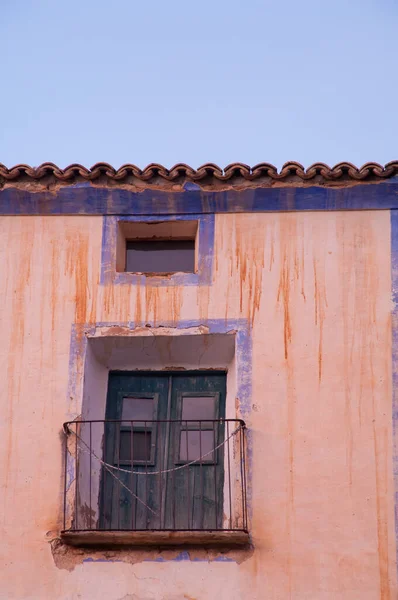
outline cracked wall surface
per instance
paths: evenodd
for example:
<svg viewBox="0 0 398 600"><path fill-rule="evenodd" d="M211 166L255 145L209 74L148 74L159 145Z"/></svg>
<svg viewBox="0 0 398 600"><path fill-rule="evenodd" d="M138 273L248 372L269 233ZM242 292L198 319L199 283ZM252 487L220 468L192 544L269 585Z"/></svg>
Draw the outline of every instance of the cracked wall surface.
<svg viewBox="0 0 398 600"><path fill-rule="evenodd" d="M2 295L0 358L3 370L0 410L0 501L1 565L0 599L15 600L44 598L96 600L143 599L231 600L264 598L393 600L397 596L392 451L391 282L390 212L375 211L238 214L215 214L213 269L210 285L170 286L100 284L103 225L102 216L39 216L1 217L0 226L2 241L0 271ZM236 334L250 336L250 355L242 352L239 364L250 366L251 382L234 398L237 414L243 410L250 434L251 529L253 548L245 553L115 552L65 550L57 540L62 524L62 422L82 413L80 380L84 377L84 351L88 330L111 326L180 328L182 322L211 331L212 322L247 322L247 330ZM248 372L243 367L237 384Z"/></svg>

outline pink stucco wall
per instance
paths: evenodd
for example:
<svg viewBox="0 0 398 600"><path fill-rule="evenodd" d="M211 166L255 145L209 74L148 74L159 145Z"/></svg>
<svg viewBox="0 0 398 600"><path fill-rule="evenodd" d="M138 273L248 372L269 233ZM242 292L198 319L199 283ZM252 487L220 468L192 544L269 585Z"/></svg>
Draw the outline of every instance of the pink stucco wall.
<svg viewBox="0 0 398 600"><path fill-rule="evenodd" d="M1 314L0 494L0 599L46 598L115 600L294 599L392 600L397 597L392 461L390 215L388 211L216 215L214 283L203 287L100 286L102 217L1 217L0 226L2 243L0 268ZM61 528L62 469L61 426L72 410L81 411L78 398L67 397L71 378L69 356L72 324L137 321L170 322L174 321L247 318L251 325L253 350L251 410L247 422L253 433L251 532L255 551L227 561L152 560L144 557L132 564L114 553L107 560L79 561L64 568L54 560L50 544Z"/></svg>

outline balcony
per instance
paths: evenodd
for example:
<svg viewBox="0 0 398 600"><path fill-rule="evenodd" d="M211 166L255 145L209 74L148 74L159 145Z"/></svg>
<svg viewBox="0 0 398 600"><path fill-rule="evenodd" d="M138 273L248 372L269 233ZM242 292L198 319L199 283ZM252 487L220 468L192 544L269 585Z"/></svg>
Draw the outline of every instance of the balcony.
<svg viewBox="0 0 398 600"><path fill-rule="evenodd" d="M180 420L136 421L116 420L73 421L64 424L64 507L62 539L65 543L81 546L226 546L243 546L249 544L246 487L247 479L245 453L246 433L245 423L241 420L223 419L194 421Z"/></svg>

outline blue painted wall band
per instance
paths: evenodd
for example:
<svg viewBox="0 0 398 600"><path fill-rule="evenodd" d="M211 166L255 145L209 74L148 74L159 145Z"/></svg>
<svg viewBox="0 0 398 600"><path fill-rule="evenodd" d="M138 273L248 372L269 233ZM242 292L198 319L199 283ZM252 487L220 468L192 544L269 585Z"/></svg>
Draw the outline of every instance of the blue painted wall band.
<svg viewBox="0 0 398 600"><path fill-rule="evenodd" d="M378 183L361 184L335 188L322 186L300 187L276 187L220 191L208 191L189 189L177 192L146 189L141 192L134 192L124 189L95 187L88 183L61 187L56 192L48 191L38 191L34 192L10 187L0 190L0 215L140 215L155 215L225 213L284 211L390 209L398 209L398 176Z"/></svg>

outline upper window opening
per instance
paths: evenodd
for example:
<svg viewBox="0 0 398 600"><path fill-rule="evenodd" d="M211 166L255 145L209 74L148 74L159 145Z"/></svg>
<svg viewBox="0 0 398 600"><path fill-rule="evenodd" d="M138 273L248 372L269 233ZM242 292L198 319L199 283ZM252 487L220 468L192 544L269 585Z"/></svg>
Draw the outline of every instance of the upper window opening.
<svg viewBox="0 0 398 600"><path fill-rule="evenodd" d="M151 240L127 241L126 250L126 272L156 273L162 274L176 272L195 272L195 244L194 240L172 240L156 241Z"/></svg>
<svg viewBox="0 0 398 600"><path fill-rule="evenodd" d="M146 275L167 275L175 273L197 273L198 235L198 221L177 220L169 221L143 222L120 221L118 229L116 267L118 271Z"/></svg>
<svg viewBox="0 0 398 600"><path fill-rule="evenodd" d="M142 420L144 421L153 419L154 401L152 397L147 398L129 397L123 397L122 414L122 420L133 420L137 421Z"/></svg>

